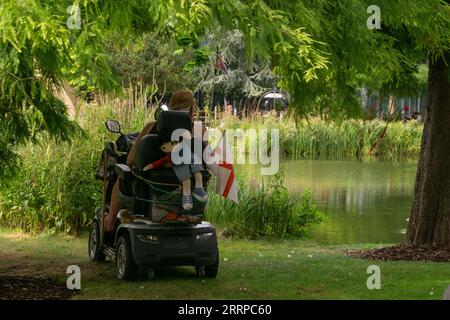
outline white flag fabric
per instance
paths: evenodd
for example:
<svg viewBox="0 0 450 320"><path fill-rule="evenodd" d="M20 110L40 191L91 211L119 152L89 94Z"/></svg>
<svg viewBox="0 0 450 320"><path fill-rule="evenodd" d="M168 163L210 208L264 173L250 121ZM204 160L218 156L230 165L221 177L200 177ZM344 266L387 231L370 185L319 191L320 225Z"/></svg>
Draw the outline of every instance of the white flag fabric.
<svg viewBox="0 0 450 320"><path fill-rule="evenodd" d="M226 145L225 141L222 137L214 151L214 160L211 164L207 164L207 168L211 171L216 175L216 192L220 195L238 204L238 191L237 184L234 172L233 165L225 161L225 154L224 150ZM211 149L210 145L207 146Z"/></svg>

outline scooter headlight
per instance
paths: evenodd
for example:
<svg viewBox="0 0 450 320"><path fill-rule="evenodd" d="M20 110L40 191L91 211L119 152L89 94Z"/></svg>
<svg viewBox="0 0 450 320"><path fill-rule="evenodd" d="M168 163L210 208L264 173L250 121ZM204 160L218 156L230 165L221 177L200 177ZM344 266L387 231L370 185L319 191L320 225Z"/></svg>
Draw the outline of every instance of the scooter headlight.
<svg viewBox="0 0 450 320"><path fill-rule="evenodd" d="M158 244L159 242L159 240L157 236L156 235L146 234L137 234L137 237L140 241L153 244Z"/></svg>
<svg viewBox="0 0 450 320"><path fill-rule="evenodd" d="M199 241L208 240L213 239L214 235L214 233L212 232L207 232L203 233L200 233L196 235L196 240Z"/></svg>

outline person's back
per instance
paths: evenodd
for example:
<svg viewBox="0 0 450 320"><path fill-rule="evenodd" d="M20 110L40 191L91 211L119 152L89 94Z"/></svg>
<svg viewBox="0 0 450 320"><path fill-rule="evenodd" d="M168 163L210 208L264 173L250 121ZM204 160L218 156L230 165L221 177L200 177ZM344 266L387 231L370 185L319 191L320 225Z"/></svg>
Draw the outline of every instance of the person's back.
<svg viewBox="0 0 450 320"><path fill-rule="evenodd" d="M177 91L172 96L169 102L169 110L188 111L192 118L196 102L194 97L190 91ZM114 224L118 213L122 207L119 196L119 181L116 181L113 188L111 196L111 202L109 212L105 219L105 227L104 225L105 232L112 232L114 228ZM156 121L151 121L145 126L136 139L128 155L126 163L130 168L134 168L135 162L136 152L143 137L156 130ZM206 130L204 127L202 133Z"/></svg>

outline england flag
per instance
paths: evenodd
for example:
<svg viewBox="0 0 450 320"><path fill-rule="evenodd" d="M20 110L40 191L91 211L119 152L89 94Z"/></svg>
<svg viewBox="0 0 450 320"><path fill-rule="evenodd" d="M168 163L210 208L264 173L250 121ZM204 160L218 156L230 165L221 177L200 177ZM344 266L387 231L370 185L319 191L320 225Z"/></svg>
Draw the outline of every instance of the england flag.
<svg viewBox="0 0 450 320"><path fill-rule="evenodd" d="M225 152L224 152L226 144L224 139L222 137L217 146L212 153L214 153L213 160L211 164L207 164L207 168L216 175L216 192L220 195L231 200L236 203L238 203L238 190L233 167L232 163L227 163L225 157ZM210 144L208 147L211 148Z"/></svg>

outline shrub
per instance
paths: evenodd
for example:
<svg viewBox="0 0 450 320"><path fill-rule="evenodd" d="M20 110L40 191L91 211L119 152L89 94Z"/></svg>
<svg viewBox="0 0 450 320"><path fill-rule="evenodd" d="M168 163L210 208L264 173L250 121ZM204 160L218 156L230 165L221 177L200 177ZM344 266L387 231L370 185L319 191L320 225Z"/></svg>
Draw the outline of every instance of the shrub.
<svg viewBox="0 0 450 320"><path fill-rule="evenodd" d="M106 119L113 118L121 121L125 131L140 130L145 122L148 115L146 110L137 108L133 110L121 109L106 105L100 106L94 106L82 105L77 113L76 118L85 133L77 137L70 143L59 143L44 135L40 137L38 144L28 144L18 150L20 157L20 167L16 176L3 185L0 194L0 223L7 226L19 227L27 231L37 231L46 230L52 232L76 232L88 226L94 214L95 208L101 205L102 184L94 178L105 141L109 138L115 140L116 136L106 131L104 124Z"/></svg>
<svg viewBox="0 0 450 320"><path fill-rule="evenodd" d="M239 190L239 204L234 203L213 192L210 187L206 215L206 219L224 229L227 235L239 238L260 238L267 237L280 238L299 237L303 235L307 228L322 221L323 216L312 203L310 191L306 191L301 194L294 194L289 192L284 184L284 172L281 171L270 179L266 185L263 180L259 186L255 186L254 181L250 186L247 177L238 178Z"/></svg>

